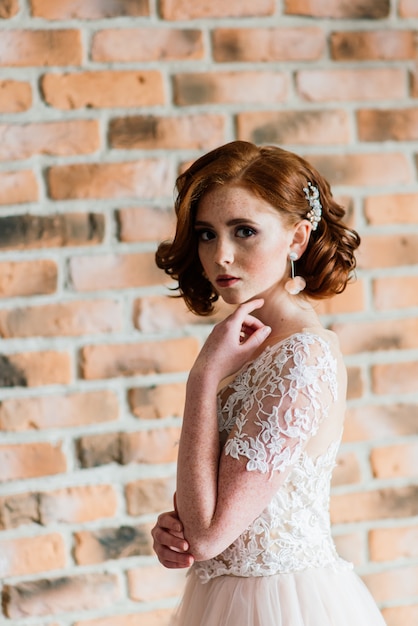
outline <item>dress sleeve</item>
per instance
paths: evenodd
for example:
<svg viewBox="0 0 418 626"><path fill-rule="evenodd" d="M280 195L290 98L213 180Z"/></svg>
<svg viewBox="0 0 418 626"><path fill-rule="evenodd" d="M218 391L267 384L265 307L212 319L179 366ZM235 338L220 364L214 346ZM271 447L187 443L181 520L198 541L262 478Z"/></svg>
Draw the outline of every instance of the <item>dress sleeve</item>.
<svg viewBox="0 0 418 626"><path fill-rule="evenodd" d="M268 348L261 358L256 360L246 375L247 397L240 407L238 416L227 440L224 449L225 454L237 459L245 460L247 471L258 471L262 473L282 472L295 461L310 438L316 434L320 423L327 415L331 404L337 400L337 365L328 343L319 336L300 333L292 336L280 344Z"/></svg>

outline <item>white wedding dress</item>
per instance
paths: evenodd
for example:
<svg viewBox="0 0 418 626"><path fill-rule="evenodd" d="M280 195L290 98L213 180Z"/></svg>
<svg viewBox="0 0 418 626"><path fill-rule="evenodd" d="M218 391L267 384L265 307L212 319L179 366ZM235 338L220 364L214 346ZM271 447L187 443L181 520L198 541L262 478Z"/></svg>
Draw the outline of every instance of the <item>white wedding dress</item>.
<svg viewBox="0 0 418 626"><path fill-rule="evenodd" d="M247 470L266 473L271 479L277 471L285 477L269 505L233 543L217 557L193 565L189 573L183 598L172 622L173 626L385 626L382 616L365 585L353 570L352 565L338 556L330 532L329 505L331 476L341 438L345 409L346 373L336 336L331 331L306 330L268 347L218 393L218 420L223 453L245 461Z"/></svg>

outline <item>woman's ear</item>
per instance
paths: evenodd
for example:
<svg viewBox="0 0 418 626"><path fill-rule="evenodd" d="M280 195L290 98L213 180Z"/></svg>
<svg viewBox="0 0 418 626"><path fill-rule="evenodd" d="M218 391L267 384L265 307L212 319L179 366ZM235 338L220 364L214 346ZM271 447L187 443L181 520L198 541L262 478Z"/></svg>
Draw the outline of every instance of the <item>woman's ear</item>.
<svg viewBox="0 0 418 626"><path fill-rule="evenodd" d="M312 230L312 224L307 220L301 220L295 227L293 238L291 245L292 251L296 252L299 259L306 249L309 242L310 235Z"/></svg>

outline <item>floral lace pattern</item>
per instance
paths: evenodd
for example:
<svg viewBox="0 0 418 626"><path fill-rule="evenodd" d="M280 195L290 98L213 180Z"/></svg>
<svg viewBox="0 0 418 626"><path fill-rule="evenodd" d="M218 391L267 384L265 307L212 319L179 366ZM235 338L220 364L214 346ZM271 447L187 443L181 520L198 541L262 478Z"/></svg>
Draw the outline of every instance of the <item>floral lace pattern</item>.
<svg viewBox="0 0 418 626"><path fill-rule="evenodd" d="M339 558L331 537L329 514L330 481L340 441L330 442L327 450L314 460L304 450L308 440L316 434L338 394L336 361L327 342L319 336L308 333L297 333L280 343L268 348L218 394L218 423L220 432L230 434L223 451L234 458L245 458L247 471L267 473L289 471L283 483L267 507L237 539L216 558L194 564L194 568L203 583L219 575L261 576L298 571L312 567L348 568L353 566Z"/></svg>

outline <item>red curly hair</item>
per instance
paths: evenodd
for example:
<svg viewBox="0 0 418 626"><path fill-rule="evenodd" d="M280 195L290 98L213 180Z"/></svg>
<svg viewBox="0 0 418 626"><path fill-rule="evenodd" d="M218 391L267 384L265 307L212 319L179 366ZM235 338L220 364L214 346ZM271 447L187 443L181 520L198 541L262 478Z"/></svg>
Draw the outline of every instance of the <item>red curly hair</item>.
<svg viewBox="0 0 418 626"><path fill-rule="evenodd" d="M322 207L322 216L316 230L312 231L307 248L297 263L297 272L307 280L304 295L316 299L326 298L342 292L345 288L356 266L354 253L360 243L359 235L342 222L345 211L333 198L329 183L304 159L293 153L274 146L259 146L243 141L234 141L211 151L194 162L176 181L177 195L175 206L177 225L174 239L160 244L156 253L156 265L178 282L179 295L183 297L190 310L199 315L209 315L213 310L213 303L219 298L210 282L205 278L198 254L198 237L193 228L198 205L203 196L215 186L231 184L242 187L267 202L278 211L289 226L294 225L306 218L310 208L303 189L309 182L318 188Z"/></svg>

